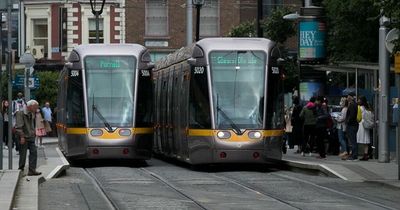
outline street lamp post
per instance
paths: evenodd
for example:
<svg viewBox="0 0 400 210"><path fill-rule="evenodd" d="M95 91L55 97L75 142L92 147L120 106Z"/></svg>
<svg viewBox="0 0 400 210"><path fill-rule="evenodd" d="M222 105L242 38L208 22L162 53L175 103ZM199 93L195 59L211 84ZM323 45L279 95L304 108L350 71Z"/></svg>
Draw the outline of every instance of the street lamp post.
<svg viewBox="0 0 400 210"><path fill-rule="evenodd" d="M99 16L102 14L105 2L105 0L101 0L101 5L98 1L94 0L90 0L91 9L93 14L94 16L95 14L96 28L96 43L99 43Z"/></svg>
<svg viewBox="0 0 400 210"><path fill-rule="evenodd" d="M200 10L203 5L204 5L204 0L192 0L193 5L195 5L196 9L196 42L199 41L199 35L200 19Z"/></svg>

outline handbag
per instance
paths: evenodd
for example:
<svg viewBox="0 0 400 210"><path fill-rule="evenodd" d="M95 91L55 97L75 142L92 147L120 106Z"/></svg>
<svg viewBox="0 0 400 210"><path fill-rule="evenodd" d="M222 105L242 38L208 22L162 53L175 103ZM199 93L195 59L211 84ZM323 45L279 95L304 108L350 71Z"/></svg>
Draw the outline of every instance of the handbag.
<svg viewBox="0 0 400 210"><path fill-rule="evenodd" d="M44 121L45 132L46 131L48 133L52 131L50 124L48 121Z"/></svg>

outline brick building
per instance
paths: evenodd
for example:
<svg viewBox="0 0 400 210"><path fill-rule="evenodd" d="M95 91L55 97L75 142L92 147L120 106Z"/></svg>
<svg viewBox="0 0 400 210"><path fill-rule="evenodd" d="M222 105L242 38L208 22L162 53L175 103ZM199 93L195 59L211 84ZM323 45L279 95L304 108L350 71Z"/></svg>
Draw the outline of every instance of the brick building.
<svg viewBox="0 0 400 210"><path fill-rule="evenodd" d="M58 62L62 63L68 55L69 52L77 45L81 44L94 43L96 35L95 28L95 18L92 13L89 0L22 0L20 8L23 8L20 19L21 25L26 27L21 27L21 49L29 49L36 59L46 62ZM125 42L125 25L124 0L106 0L102 15L100 17L99 25L100 43L121 43Z"/></svg>
<svg viewBox="0 0 400 210"><path fill-rule="evenodd" d="M126 4L126 42L132 42L141 44L147 47L151 50L152 58L155 60L169 53L186 45L186 24L187 0L128 0ZM257 0L205 0L205 4L201 9L200 34L200 38L227 36L231 28L245 21L254 20L257 16ZM297 8L301 7L301 0L263 0L263 12L266 19L274 8L285 5ZM297 40L293 38L288 41L288 48L297 48ZM196 10L193 7L193 40L195 36Z"/></svg>

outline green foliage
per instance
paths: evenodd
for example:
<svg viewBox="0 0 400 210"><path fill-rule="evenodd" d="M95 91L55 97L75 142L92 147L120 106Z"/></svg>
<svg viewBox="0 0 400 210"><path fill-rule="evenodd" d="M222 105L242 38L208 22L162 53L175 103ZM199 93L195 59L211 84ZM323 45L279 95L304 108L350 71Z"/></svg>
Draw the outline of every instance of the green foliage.
<svg viewBox="0 0 400 210"><path fill-rule="evenodd" d="M365 61L376 62L378 58L378 38L379 21L375 18L379 13L379 9L373 6L373 0L343 0L339 1L335 0L324 0L323 5L326 11L328 29L327 48L329 55L331 61L341 60L350 61Z"/></svg>
<svg viewBox="0 0 400 210"><path fill-rule="evenodd" d="M288 21L283 19L283 16L288 14L292 12L289 8L285 7L282 7L275 9L269 17L265 18L262 25L264 30L264 36L279 43L284 43L287 39L287 38L291 37L296 34L294 23L294 21Z"/></svg>
<svg viewBox="0 0 400 210"><path fill-rule="evenodd" d="M230 37L253 37L257 35L256 30L255 22L253 21L249 21L240 24L232 28L228 35Z"/></svg>
<svg viewBox="0 0 400 210"><path fill-rule="evenodd" d="M400 30L400 1L398 0L375 0L375 4L378 8L382 8L383 14L388 17L392 20L392 27ZM393 42L395 46L393 52L393 53L400 52L400 39L398 39Z"/></svg>
<svg viewBox="0 0 400 210"><path fill-rule="evenodd" d="M284 92L292 92L293 88L298 86L299 80L299 69L296 62L292 59L286 58L286 62L285 62L283 67L285 75L284 86Z"/></svg>
<svg viewBox="0 0 400 210"><path fill-rule="evenodd" d="M36 100L40 103L41 107L47 101L49 101L53 109L56 105L58 90L58 83L57 81L59 74L58 72L50 71L41 71L36 74L39 78L40 82L40 87L36 90L35 91L35 96Z"/></svg>

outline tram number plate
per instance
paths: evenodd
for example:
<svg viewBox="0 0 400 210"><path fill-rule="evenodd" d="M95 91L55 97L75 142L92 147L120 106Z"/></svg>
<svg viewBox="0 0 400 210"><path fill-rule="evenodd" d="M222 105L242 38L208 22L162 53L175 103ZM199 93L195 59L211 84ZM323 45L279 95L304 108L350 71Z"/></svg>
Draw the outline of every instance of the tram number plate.
<svg viewBox="0 0 400 210"><path fill-rule="evenodd" d="M194 67L194 74L203 74L204 72L204 67Z"/></svg>
<svg viewBox="0 0 400 210"><path fill-rule="evenodd" d="M70 73L70 77L78 77L79 75L79 71L75 70L72 70Z"/></svg>
<svg viewBox="0 0 400 210"><path fill-rule="evenodd" d="M273 67L271 68L272 70L272 74L279 74L279 67Z"/></svg>
<svg viewBox="0 0 400 210"><path fill-rule="evenodd" d="M141 76L144 77L149 77L150 75L150 71L148 70L141 70Z"/></svg>

